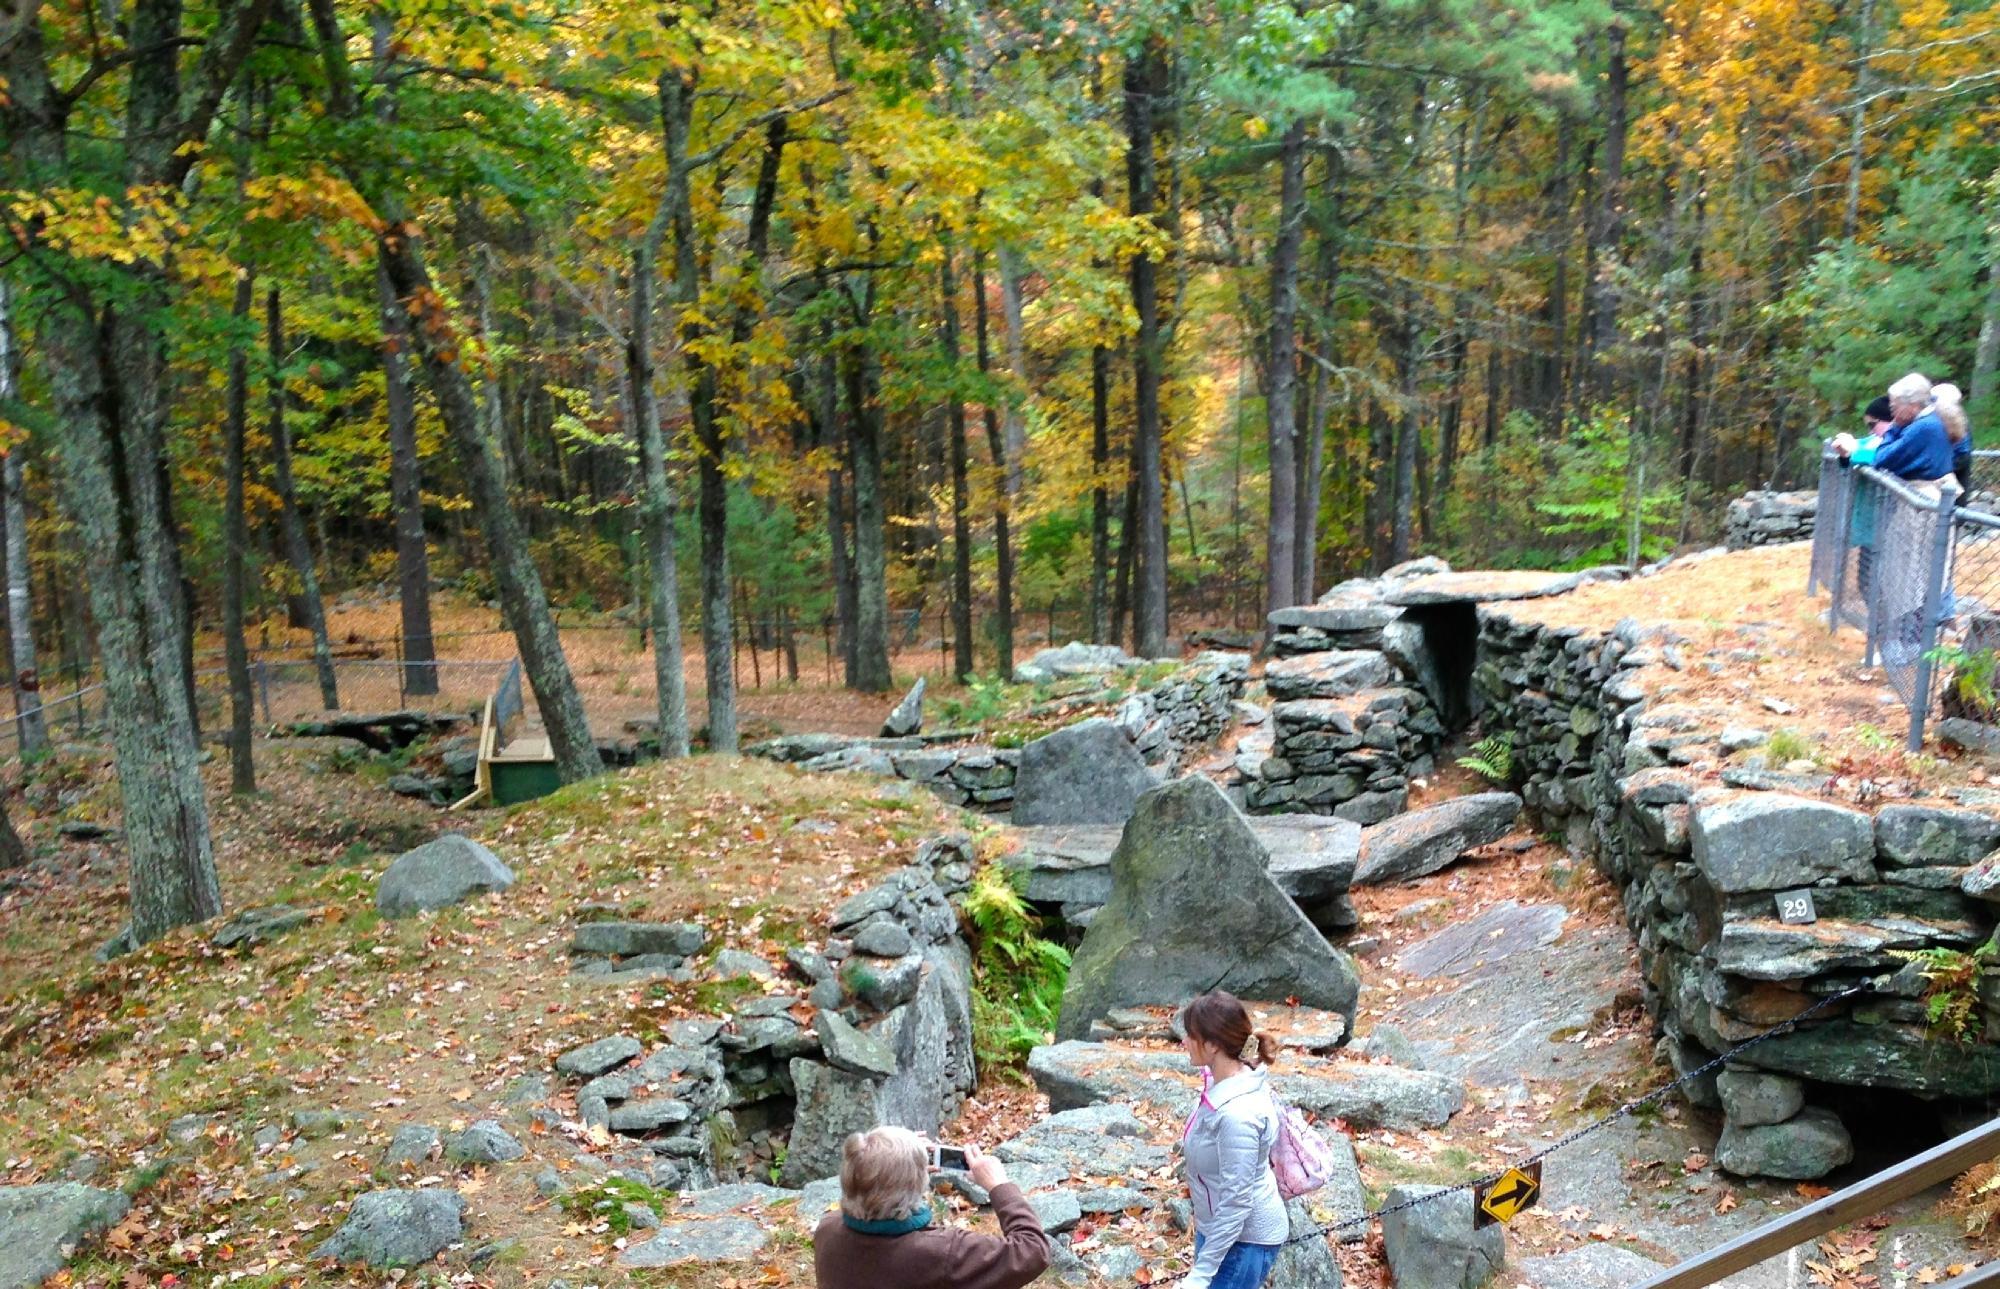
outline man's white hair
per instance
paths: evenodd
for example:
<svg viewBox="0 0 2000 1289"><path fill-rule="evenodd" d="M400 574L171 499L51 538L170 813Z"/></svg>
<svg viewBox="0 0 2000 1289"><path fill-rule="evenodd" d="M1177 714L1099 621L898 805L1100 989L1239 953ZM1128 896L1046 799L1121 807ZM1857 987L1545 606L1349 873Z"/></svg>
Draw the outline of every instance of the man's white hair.
<svg viewBox="0 0 2000 1289"><path fill-rule="evenodd" d="M1919 372L1911 372L1896 381L1889 387L1887 394L1892 406L1922 406L1931 400L1932 383Z"/></svg>

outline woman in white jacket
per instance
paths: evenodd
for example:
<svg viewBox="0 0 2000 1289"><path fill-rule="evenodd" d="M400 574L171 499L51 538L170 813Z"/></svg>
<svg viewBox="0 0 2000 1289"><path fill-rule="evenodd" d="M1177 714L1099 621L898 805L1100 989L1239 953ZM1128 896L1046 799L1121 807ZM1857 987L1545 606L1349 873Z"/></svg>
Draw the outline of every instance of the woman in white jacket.
<svg viewBox="0 0 2000 1289"><path fill-rule="evenodd" d="M1195 1227L1195 1263L1183 1289L1258 1289L1266 1282L1289 1233L1288 1216L1269 1162L1280 1123L1264 1070L1275 1048L1269 1036L1255 1032L1242 1002L1227 992L1215 991L1193 999L1182 1011L1183 1046L1192 1065L1205 1069L1204 1088L1181 1138Z"/></svg>

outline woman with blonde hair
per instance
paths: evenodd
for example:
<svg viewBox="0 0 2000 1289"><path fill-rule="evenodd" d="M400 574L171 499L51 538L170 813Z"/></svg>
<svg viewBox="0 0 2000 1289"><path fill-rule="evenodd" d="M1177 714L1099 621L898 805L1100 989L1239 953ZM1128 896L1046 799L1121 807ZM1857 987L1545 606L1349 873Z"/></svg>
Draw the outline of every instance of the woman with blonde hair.
<svg viewBox="0 0 2000 1289"><path fill-rule="evenodd" d="M840 1178L840 1209L822 1218L813 1239L816 1289L1020 1289L1037 1278L1049 1263L1048 1241L1034 1212L1000 1162L969 1145L965 1147L970 1178L988 1192L1003 1232L999 1237L931 1226L929 1149L924 1139L906 1128L887 1126L848 1136L844 1144Z"/></svg>
<svg viewBox="0 0 2000 1289"><path fill-rule="evenodd" d="M1217 989L1186 1004L1180 1016L1184 1049L1191 1064L1204 1070L1204 1088L1183 1134L1182 1146L1194 1220L1195 1261L1182 1289L1257 1289L1266 1283L1289 1234L1289 1217L1269 1160L1279 1135L1279 1112L1268 1089L1265 1070L1276 1048L1269 1036L1256 1032L1242 1003L1234 995Z"/></svg>
<svg viewBox="0 0 2000 1289"><path fill-rule="evenodd" d="M1972 489L1972 446L1969 419L1963 403L1962 391L1955 384L1941 383L1932 388L1932 408L1943 425L1947 439L1952 446L1953 473L1961 489L1968 492Z"/></svg>

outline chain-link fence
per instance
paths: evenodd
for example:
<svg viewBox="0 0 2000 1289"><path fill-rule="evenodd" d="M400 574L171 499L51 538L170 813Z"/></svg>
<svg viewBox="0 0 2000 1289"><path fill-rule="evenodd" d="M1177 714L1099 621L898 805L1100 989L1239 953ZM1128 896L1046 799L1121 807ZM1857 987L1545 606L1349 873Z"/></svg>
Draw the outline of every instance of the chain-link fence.
<svg viewBox="0 0 2000 1289"><path fill-rule="evenodd" d="M1829 593L1828 629L1852 626L1864 632L1864 665L1881 667L1885 680L1910 712L1908 747L1920 749L1925 725L1943 692L1948 713L1990 718L1996 654L2000 649L2000 514L1963 504L1966 496L1952 479L1928 482L1901 480L1869 467L1853 467L1829 450L1823 458L1808 593ZM2000 457L2000 452L1980 452L1982 458Z"/></svg>

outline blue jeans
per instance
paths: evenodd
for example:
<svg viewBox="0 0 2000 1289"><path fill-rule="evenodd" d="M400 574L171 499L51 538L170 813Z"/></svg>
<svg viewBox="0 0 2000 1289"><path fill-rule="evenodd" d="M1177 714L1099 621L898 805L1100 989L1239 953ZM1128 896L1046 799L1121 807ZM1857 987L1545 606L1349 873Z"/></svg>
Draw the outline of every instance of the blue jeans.
<svg viewBox="0 0 2000 1289"><path fill-rule="evenodd" d="M1231 1246L1224 1256L1216 1275L1211 1284L1211 1289L1261 1289L1273 1269L1283 1246L1240 1243ZM1205 1238L1197 1232L1194 1247L1198 1258Z"/></svg>

